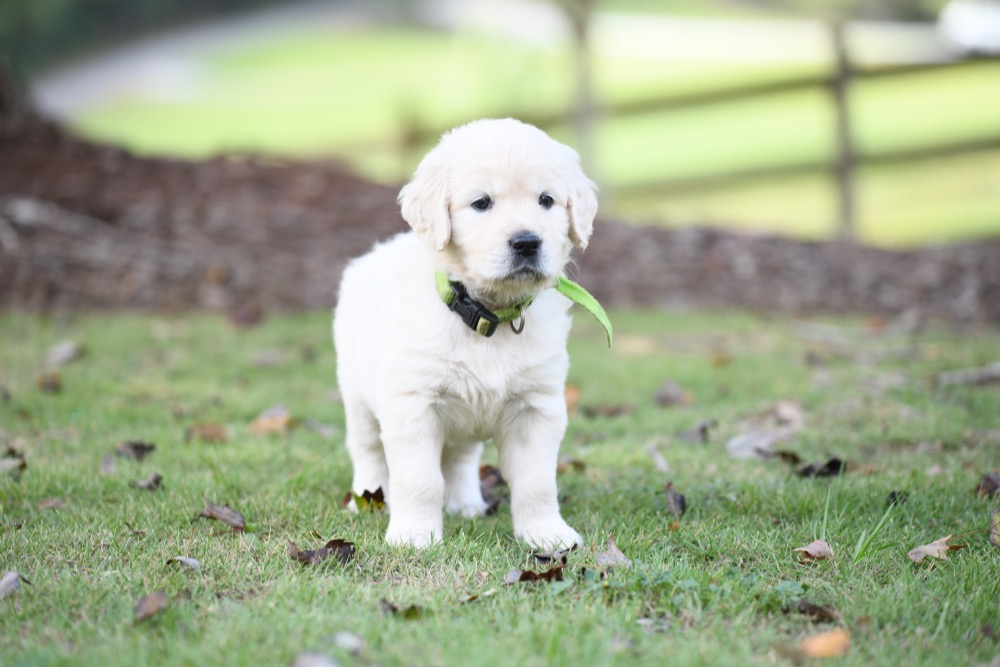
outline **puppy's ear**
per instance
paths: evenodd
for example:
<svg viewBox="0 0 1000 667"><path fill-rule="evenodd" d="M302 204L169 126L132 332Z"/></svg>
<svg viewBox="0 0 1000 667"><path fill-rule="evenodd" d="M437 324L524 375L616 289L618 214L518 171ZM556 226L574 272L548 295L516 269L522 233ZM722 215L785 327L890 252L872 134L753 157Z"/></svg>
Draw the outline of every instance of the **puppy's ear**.
<svg viewBox="0 0 1000 667"><path fill-rule="evenodd" d="M411 181L402 188L397 199L404 219L417 233L430 241L438 251L443 250L447 245L451 236L451 225L447 171L443 165L422 165L418 169Z"/></svg>
<svg viewBox="0 0 1000 667"><path fill-rule="evenodd" d="M577 174L571 181L567 206L569 217L569 238L574 245L582 250L587 247L593 228L594 219L598 208L598 202L596 192L596 186L577 166L576 170Z"/></svg>

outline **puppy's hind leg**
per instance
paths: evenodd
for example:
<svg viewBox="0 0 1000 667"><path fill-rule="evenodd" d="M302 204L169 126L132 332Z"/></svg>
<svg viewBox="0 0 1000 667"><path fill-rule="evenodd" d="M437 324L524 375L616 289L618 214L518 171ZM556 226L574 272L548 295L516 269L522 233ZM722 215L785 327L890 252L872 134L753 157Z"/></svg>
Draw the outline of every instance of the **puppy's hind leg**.
<svg viewBox="0 0 1000 667"><path fill-rule="evenodd" d="M482 496L479 475L480 460L483 450L483 442L467 445L446 445L442 453L442 470L445 482L445 509L450 514L458 514L465 517L482 516L488 507Z"/></svg>
<svg viewBox="0 0 1000 667"><path fill-rule="evenodd" d="M389 477L383 446L379 434L379 424L370 410L362 402L345 402L346 430L346 446L352 462L353 471L352 492L361 496L365 491L376 492L380 487L387 498ZM350 510L357 511L353 498L348 506Z"/></svg>

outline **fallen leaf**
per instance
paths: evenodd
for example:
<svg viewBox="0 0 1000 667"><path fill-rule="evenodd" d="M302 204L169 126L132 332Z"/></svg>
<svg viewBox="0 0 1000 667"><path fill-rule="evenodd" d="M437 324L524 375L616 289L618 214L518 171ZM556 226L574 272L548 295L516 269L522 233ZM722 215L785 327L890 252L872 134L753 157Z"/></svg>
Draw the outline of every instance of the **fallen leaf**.
<svg viewBox="0 0 1000 667"><path fill-rule="evenodd" d="M8 446L3 457L0 460L0 473L9 474L16 479L20 478L27 466L24 454L20 452L12 447Z"/></svg>
<svg viewBox="0 0 1000 667"><path fill-rule="evenodd" d="M476 600L494 595L499 591L494 588L488 590L481 593L476 593L464 598L459 601L460 604L467 604L476 601Z"/></svg>
<svg viewBox="0 0 1000 667"><path fill-rule="evenodd" d="M827 632L805 638L800 642L799 647L805 657L810 658L824 658L839 657L846 654L850 646L850 636L848 631L842 627Z"/></svg>
<svg viewBox="0 0 1000 667"><path fill-rule="evenodd" d="M1000 473L992 471L984 474L975 487L975 493L982 498L992 498L1000 488Z"/></svg>
<svg viewBox="0 0 1000 667"><path fill-rule="evenodd" d="M729 366L732 362L732 357L729 351L725 349L715 349L711 355L711 363L713 367L720 368Z"/></svg>
<svg viewBox="0 0 1000 667"><path fill-rule="evenodd" d="M805 414L799 402L792 400L782 400L775 404L771 410L771 414L778 426L783 427L794 432L801 431L805 426Z"/></svg>
<svg viewBox="0 0 1000 667"><path fill-rule="evenodd" d="M479 470L481 494L484 500L487 504L486 515L494 514L507 495L499 490L506 487L506 483L497 467L490 465L482 465Z"/></svg>
<svg viewBox="0 0 1000 667"><path fill-rule="evenodd" d="M166 562L167 565L178 564L182 565L190 569L195 570L200 569L200 562L197 560L189 557L179 556L169 558Z"/></svg>
<svg viewBox="0 0 1000 667"><path fill-rule="evenodd" d="M835 556L831 547L825 540L816 540L806 546L794 549L792 550L800 553L803 562L820 561Z"/></svg>
<svg viewBox="0 0 1000 667"><path fill-rule="evenodd" d="M349 631L339 631L333 635L333 642L339 648L356 656L360 655L367 645L361 636Z"/></svg>
<svg viewBox="0 0 1000 667"><path fill-rule="evenodd" d="M686 391L677 383L670 379L665 379L654 395L654 400L657 405L661 407L667 407L681 405L688 405L692 402L690 393Z"/></svg>
<svg viewBox="0 0 1000 667"><path fill-rule="evenodd" d="M282 405L276 405L266 410L251 422L249 429L252 433L260 435L267 435L271 434L282 435L286 434L298 425L298 420L294 418L286 407Z"/></svg>
<svg viewBox="0 0 1000 667"><path fill-rule="evenodd" d="M380 601L381 608L384 614L401 617L405 620L418 620L430 612L426 609L418 605L412 604L402 609L397 605L382 597Z"/></svg>
<svg viewBox="0 0 1000 667"><path fill-rule="evenodd" d="M560 564L540 573L529 570L523 570L519 569L510 571L505 577L504 584L509 586L517 583L543 581L548 582L563 580L563 573L565 565Z"/></svg>
<svg viewBox="0 0 1000 667"><path fill-rule="evenodd" d="M61 376L57 371L48 371L39 375L36 381L36 385L41 392L53 394L61 392L63 388L63 384Z"/></svg>
<svg viewBox="0 0 1000 667"><path fill-rule="evenodd" d="M664 473L669 473L670 469L665 459L659 449L659 448L654 445L650 445L647 450L652 460L654 468L658 471Z"/></svg>
<svg viewBox="0 0 1000 667"><path fill-rule="evenodd" d="M901 505L906 503L909 495L907 491L891 491L887 497L887 505Z"/></svg>
<svg viewBox="0 0 1000 667"><path fill-rule="evenodd" d="M47 351L45 366L52 372L60 367L78 359L85 355L85 349L77 342L70 340L58 342Z"/></svg>
<svg viewBox="0 0 1000 667"><path fill-rule="evenodd" d="M380 487L374 491L365 490L359 495L349 491L345 496L343 503L344 507L348 506L353 499L357 511L383 511L386 506L383 489Z"/></svg>
<svg viewBox="0 0 1000 667"><path fill-rule="evenodd" d="M679 519L686 513L686 500L685 496L675 491L672 482L667 482L664 486L664 490L667 496L668 510L672 515Z"/></svg>
<svg viewBox="0 0 1000 667"><path fill-rule="evenodd" d="M793 466L799 466L802 462L801 457L796 453L789 450L775 450L772 454L772 458L777 458L784 463Z"/></svg>
<svg viewBox="0 0 1000 667"><path fill-rule="evenodd" d="M847 463L839 458L833 457L824 463L813 463L803 465L795 469L795 474L804 477L828 477L842 475L847 469Z"/></svg>
<svg viewBox="0 0 1000 667"><path fill-rule="evenodd" d="M258 352L253 358L252 362L254 366L265 368L279 367L285 364L287 360L287 352L281 349L273 348Z"/></svg>
<svg viewBox="0 0 1000 667"><path fill-rule="evenodd" d="M166 595L162 590L154 593L143 596L137 603L134 608L135 622L142 622L154 616L164 610L169 606L169 601Z"/></svg>
<svg viewBox="0 0 1000 667"><path fill-rule="evenodd" d="M289 541L288 546L289 557L306 565L318 565L333 556L344 566L355 556L355 547L354 543L339 539L331 539L324 546L314 550L307 550L299 549L295 542Z"/></svg>
<svg viewBox="0 0 1000 667"><path fill-rule="evenodd" d="M307 651L297 655L291 665L291 667L339 667L339 663L331 658L323 654L317 652Z"/></svg>
<svg viewBox="0 0 1000 667"><path fill-rule="evenodd" d="M611 567L618 566L631 567L632 561L621 551L613 537L609 534L608 541L608 545L606 551L594 553L595 559L599 567Z"/></svg>
<svg viewBox="0 0 1000 667"><path fill-rule="evenodd" d="M776 644L772 646L776 653L796 663L800 663L808 659L820 659L844 656L850 647L850 636L847 630L842 628L837 629L804 638L796 645L790 645Z"/></svg>
<svg viewBox="0 0 1000 667"><path fill-rule="evenodd" d="M584 416L591 419L600 418L612 418L629 415L633 413L634 407L628 404L603 404L605 405L587 406L581 409Z"/></svg>
<svg viewBox="0 0 1000 667"><path fill-rule="evenodd" d="M184 435L185 442L190 442L193 440L198 440L202 442L222 444L228 441L228 434L226 428L218 423L194 423L186 429Z"/></svg>
<svg viewBox="0 0 1000 667"><path fill-rule="evenodd" d="M30 581L15 571L7 571L0 580L0 599L5 598L20 587L21 582L31 585Z"/></svg>
<svg viewBox="0 0 1000 667"><path fill-rule="evenodd" d="M557 474L562 474L570 471L579 472L585 471L586 467L584 462L568 456L563 456L558 459L557 464Z"/></svg>
<svg viewBox="0 0 1000 667"><path fill-rule="evenodd" d="M772 455L773 445L781 439L781 435L774 432L759 430L752 430L732 436L726 443L726 450L729 455L737 459L770 458Z"/></svg>
<svg viewBox="0 0 1000 667"><path fill-rule="evenodd" d="M947 551L963 549L966 545L961 544L949 545L947 543L953 536L949 535L928 544L916 547L907 554L910 559L917 563L921 563L927 556L940 559L947 560Z"/></svg>
<svg viewBox="0 0 1000 667"><path fill-rule="evenodd" d="M537 562L544 564L555 563L566 564L568 554L576 549L577 545L574 544L572 547L548 552L543 552L535 551L530 554Z"/></svg>
<svg viewBox="0 0 1000 667"><path fill-rule="evenodd" d="M991 545L996 546L1000 546L1000 508L997 508L992 511L990 518L990 536L989 540Z"/></svg>
<svg viewBox="0 0 1000 667"><path fill-rule="evenodd" d="M142 490L149 491L153 491L160 488L162 483L162 476L154 470L147 479L130 481L129 486Z"/></svg>
<svg viewBox="0 0 1000 667"><path fill-rule="evenodd" d="M709 418L701 421L692 429L686 431L682 431L677 434L678 438L687 442L698 443L703 444L709 442L710 436L710 430L718 425L717 419Z"/></svg>
<svg viewBox="0 0 1000 667"><path fill-rule="evenodd" d="M220 521L231 527L234 531L241 532L245 530L245 521L243 515L239 512L227 506L215 504L202 499L205 507L199 517L201 517Z"/></svg>
<svg viewBox="0 0 1000 667"><path fill-rule="evenodd" d="M824 622L840 622L841 616L832 605L825 605L821 606L804 599L800 599L791 609L800 614L810 617L810 620L817 623Z"/></svg>
<svg viewBox="0 0 1000 667"><path fill-rule="evenodd" d="M107 475L115 473L117 468L114 455L105 455L102 459L100 470L101 475Z"/></svg>
<svg viewBox="0 0 1000 667"><path fill-rule="evenodd" d="M47 498L39 501L37 506L39 510L59 509L65 507L65 501L60 498Z"/></svg>
<svg viewBox="0 0 1000 667"><path fill-rule="evenodd" d="M575 412L579 398L581 394L581 390L579 386L574 384L567 384L564 389L564 393L567 406L567 413L572 414Z"/></svg>
<svg viewBox="0 0 1000 667"><path fill-rule="evenodd" d="M116 447L115 454L121 457L141 461L153 451L155 450L155 444L139 441L123 441Z"/></svg>

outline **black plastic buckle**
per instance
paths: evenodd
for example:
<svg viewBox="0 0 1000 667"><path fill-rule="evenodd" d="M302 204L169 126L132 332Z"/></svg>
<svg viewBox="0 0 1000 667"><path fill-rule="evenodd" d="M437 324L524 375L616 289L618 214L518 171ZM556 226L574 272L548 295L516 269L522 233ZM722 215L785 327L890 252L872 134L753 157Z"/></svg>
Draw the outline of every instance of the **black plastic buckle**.
<svg viewBox="0 0 1000 667"><path fill-rule="evenodd" d="M450 284L455 293L455 297L449 305L449 309L458 314L464 323L470 328L486 337L493 336L501 320L493 313L480 303L471 298L463 285L457 282L451 282Z"/></svg>

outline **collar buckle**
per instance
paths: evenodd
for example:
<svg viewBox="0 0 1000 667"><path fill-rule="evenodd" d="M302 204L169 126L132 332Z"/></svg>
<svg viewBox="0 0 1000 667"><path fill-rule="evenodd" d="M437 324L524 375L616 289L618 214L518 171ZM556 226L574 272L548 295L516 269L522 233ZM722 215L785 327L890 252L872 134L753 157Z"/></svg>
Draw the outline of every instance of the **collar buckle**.
<svg viewBox="0 0 1000 667"><path fill-rule="evenodd" d="M450 285L454 293L455 298L448 304L448 308L457 314L469 328L486 337L492 337L500 323L500 318L480 303L472 298L461 283L451 281Z"/></svg>

